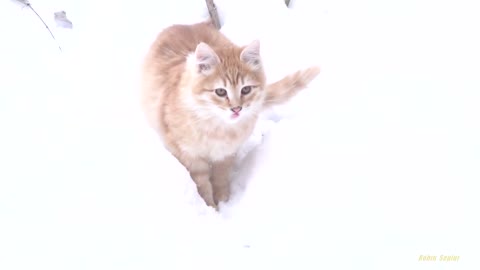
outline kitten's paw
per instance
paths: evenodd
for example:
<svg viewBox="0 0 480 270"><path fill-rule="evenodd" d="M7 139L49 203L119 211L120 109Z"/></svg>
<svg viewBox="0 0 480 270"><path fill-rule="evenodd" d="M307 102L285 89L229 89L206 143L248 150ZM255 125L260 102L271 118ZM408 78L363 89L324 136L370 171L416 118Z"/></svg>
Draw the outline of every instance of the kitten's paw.
<svg viewBox="0 0 480 270"><path fill-rule="evenodd" d="M227 194L223 194L218 196L217 196L216 200L217 204L221 202L225 202L224 203L228 202L229 198L229 195Z"/></svg>
<svg viewBox="0 0 480 270"><path fill-rule="evenodd" d="M207 206L212 207L216 209L218 207L217 204L213 198L203 198Z"/></svg>
<svg viewBox="0 0 480 270"><path fill-rule="evenodd" d="M215 208L217 207L217 204L212 193L211 187L207 188L206 188L203 186L199 186L198 189L199 194L207 206Z"/></svg>
<svg viewBox="0 0 480 270"><path fill-rule="evenodd" d="M218 204L222 202L224 203L228 202L230 195L230 194L229 190L225 189L219 189L218 191L217 189L214 195L214 200L216 204Z"/></svg>

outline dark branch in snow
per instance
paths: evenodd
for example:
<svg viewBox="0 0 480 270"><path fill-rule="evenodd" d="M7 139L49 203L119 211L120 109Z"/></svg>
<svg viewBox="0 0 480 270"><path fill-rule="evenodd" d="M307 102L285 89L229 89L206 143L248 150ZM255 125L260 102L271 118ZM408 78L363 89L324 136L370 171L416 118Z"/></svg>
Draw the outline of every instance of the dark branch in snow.
<svg viewBox="0 0 480 270"><path fill-rule="evenodd" d="M25 6L29 5L29 1L27 0L12 0L14 3L19 4L23 6Z"/></svg>
<svg viewBox="0 0 480 270"><path fill-rule="evenodd" d="M57 44L61 52L62 50L61 48L50 29L43 19L41 17L35 10L29 2L28 0L15 0L13 1L21 4L30 8L42 22L49 32L50 34Z"/></svg>
<svg viewBox="0 0 480 270"><path fill-rule="evenodd" d="M212 22L217 29L220 29L221 27L219 19L217 10L213 0L206 0L207 7L210 15Z"/></svg>
<svg viewBox="0 0 480 270"><path fill-rule="evenodd" d="M56 41L54 42L57 42L53 34L48 26L38 13L35 11L31 5L32 4L27 4L27 5L37 16L42 22L45 26L54 40ZM58 46L60 50L61 52L62 50L59 44Z"/></svg>

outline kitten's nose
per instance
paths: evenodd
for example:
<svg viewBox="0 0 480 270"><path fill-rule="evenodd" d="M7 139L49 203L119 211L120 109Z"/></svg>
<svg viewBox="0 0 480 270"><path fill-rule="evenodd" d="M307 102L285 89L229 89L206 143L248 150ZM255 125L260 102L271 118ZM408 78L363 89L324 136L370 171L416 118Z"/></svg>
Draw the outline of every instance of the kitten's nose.
<svg viewBox="0 0 480 270"><path fill-rule="evenodd" d="M238 107L232 107L231 110L235 113L237 113L241 111L242 109L242 107L240 106L236 106Z"/></svg>

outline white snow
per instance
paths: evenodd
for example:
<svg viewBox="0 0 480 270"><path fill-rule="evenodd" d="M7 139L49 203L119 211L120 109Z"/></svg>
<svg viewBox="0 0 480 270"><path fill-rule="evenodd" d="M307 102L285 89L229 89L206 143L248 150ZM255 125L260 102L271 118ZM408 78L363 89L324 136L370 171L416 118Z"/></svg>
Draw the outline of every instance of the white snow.
<svg viewBox="0 0 480 270"><path fill-rule="evenodd" d="M217 0L225 34L241 45L259 37L270 81L317 62L323 70L312 85L289 103L265 115L245 149L233 182L234 198L217 213L203 205L186 171L163 148L156 136L146 123L138 105L138 74L140 61L156 34L169 24L196 22L209 16L202 1L124 1L29 1L49 25L63 49L62 54L39 19L32 12L6 1L0 3L0 192L0 270L23 269L296 269L474 269L480 267L478 182L480 175L480 49L478 5L475 1L319 1L293 0L291 9L284 8L282 1ZM74 24L72 30L55 28L52 13L63 9ZM458 262L439 262L441 254L461 256ZM437 262L418 262L419 255L437 256Z"/></svg>

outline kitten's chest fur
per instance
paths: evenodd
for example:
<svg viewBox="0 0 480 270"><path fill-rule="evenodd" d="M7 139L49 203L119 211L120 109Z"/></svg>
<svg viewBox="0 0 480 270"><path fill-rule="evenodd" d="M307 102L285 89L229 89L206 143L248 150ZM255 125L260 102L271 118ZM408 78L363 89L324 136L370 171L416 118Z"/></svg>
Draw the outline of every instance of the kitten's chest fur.
<svg viewBox="0 0 480 270"><path fill-rule="evenodd" d="M153 113L156 128L164 144L170 152L176 156L181 155L186 155L192 158L199 158L213 162L221 160L226 157L234 155L242 145L249 137L253 131L257 120L257 115L251 115L237 123L231 124L222 123L221 121L209 119L199 119L195 112L176 107L176 101L167 99L160 102L165 104L163 110L159 110L158 107L153 106ZM163 111L159 114L155 112Z"/></svg>
<svg viewBox="0 0 480 270"><path fill-rule="evenodd" d="M246 141L254 126L254 121L249 122L240 123L235 126L235 128L222 127L212 128L207 130L197 126L189 126L188 131L191 135L181 138L182 134L177 134L177 139L180 138L178 147L182 151L187 153L191 156L204 158L210 161L218 161L235 154L240 146ZM177 130L177 132L181 132L184 130Z"/></svg>

